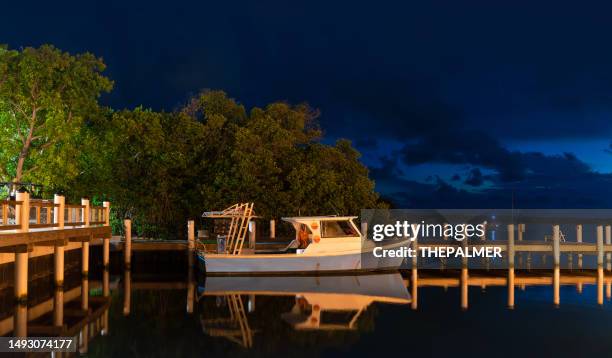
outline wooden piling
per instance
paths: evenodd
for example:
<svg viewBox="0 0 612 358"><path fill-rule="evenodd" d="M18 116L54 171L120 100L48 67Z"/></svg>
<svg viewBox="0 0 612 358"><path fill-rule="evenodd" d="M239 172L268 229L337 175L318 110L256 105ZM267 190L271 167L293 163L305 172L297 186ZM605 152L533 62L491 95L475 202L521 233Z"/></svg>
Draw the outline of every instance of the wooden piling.
<svg viewBox="0 0 612 358"><path fill-rule="evenodd" d="M612 241L611 226L606 224L605 229L605 244L608 245L612 245ZM606 254L606 270L608 271L612 270L612 253L608 252Z"/></svg>
<svg viewBox="0 0 612 358"><path fill-rule="evenodd" d="M461 286L461 306L462 310L467 310L468 308L468 279L469 279L467 267L463 267L461 270L461 278L460 282Z"/></svg>
<svg viewBox="0 0 612 358"><path fill-rule="evenodd" d="M510 269L514 269L515 263L515 255L514 234L514 224L508 224L507 227L508 235L507 252L508 268ZM520 228L519 230L519 236L520 234Z"/></svg>
<svg viewBox="0 0 612 358"><path fill-rule="evenodd" d="M554 225L553 228L553 246L554 268L558 268L560 264L560 232L559 225Z"/></svg>
<svg viewBox="0 0 612 358"><path fill-rule="evenodd" d="M105 223L106 226L110 226L110 202L106 201L104 201L103 204L103 206L105 209L104 215Z"/></svg>
<svg viewBox="0 0 612 358"><path fill-rule="evenodd" d="M508 285L507 283L508 289L508 308L513 309L515 305L515 272L513 267L508 269Z"/></svg>
<svg viewBox="0 0 612 358"><path fill-rule="evenodd" d="M63 287L64 279L64 255L65 247L62 245L56 245L54 248L54 279L56 287Z"/></svg>
<svg viewBox="0 0 612 358"><path fill-rule="evenodd" d="M518 241L523 241L523 238L525 230L525 224L518 224Z"/></svg>
<svg viewBox="0 0 612 358"><path fill-rule="evenodd" d="M109 297L110 295L110 273L108 269L105 269L103 272L103 297Z"/></svg>
<svg viewBox="0 0 612 358"><path fill-rule="evenodd" d="M14 329L13 336L22 338L27 336L28 311L27 305L18 304L15 308L14 319Z"/></svg>
<svg viewBox="0 0 612 358"><path fill-rule="evenodd" d="M360 228L361 230L361 234L362 238L367 239L368 223L364 221L365 222L361 222Z"/></svg>
<svg viewBox="0 0 612 358"><path fill-rule="evenodd" d="M597 235L596 241L597 243L597 264L598 268L602 268L603 270L604 253L603 236L603 227L599 224L596 229Z"/></svg>
<svg viewBox="0 0 612 358"><path fill-rule="evenodd" d="M65 207L65 197L61 195L56 194L54 197L54 207L53 211L54 215L54 223L56 223L58 229L64 229L65 217L64 219Z"/></svg>
<svg viewBox="0 0 612 358"><path fill-rule="evenodd" d="M103 267L108 270L110 263L110 238L106 237L107 238L103 238Z"/></svg>
<svg viewBox="0 0 612 358"><path fill-rule="evenodd" d="M29 231L29 220L30 209L29 200L29 193L26 191L16 193L16 200L21 202L21 204L16 205L16 210L15 215L16 219L16 223L20 226L20 230L25 231Z"/></svg>
<svg viewBox="0 0 612 358"><path fill-rule="evenodd" d="M275 239L276 235L275 226L275 220L273 219L271 220L270 221L270 237L271 239Z"/></svg>
<svg viewBox="0 0 612 358"><path fill-rule="evenodd" d="M89 303L89 281L86 277L82 279L81 288L81 309L84 310L88 310L89 306L88 301Z"/></svg>
<svg viewBox="0 0 612 358"><path fill-rule="evenodd" d="M27 304L28 286L28 253L26 249L25 252L15 252L14 273L15 271L14 289L16 301L20 304Z"/></svg>
<svg viewBox="0 0 612 358"><path fill-rule="evenodd" d="M55 327L59 327L63 326L64 322L64 292L62 288L58 288L55 290L54 301L53 324Z"/></svg>
<svg viewBox="0 0 612 358"><path fill-rule="evenodd" d="M189 220L187 225L188 229L188 250L194 250L195 248L195 224L194 220Z"/></svg>
<svg viewBox="0 0 612 358"><path fill-rule="evenodd" d="M249 224L249 247L254 250L255 250L256 246L256 223L253 219Z"/></svg>
<svg viewBox="0 0 612 358"><path fill-rule="evenodd" d="M124 222L125 233L124 256L124 263L126 268L130 270L131 264L131 256L132 252L131 245L131 238L132 234L131 229L131 220L129 219L125 219Z"/></svg>
<svg viewBox="0 0 612 358"><path fill-rule="evenodd" d="M578 243L582 243L583 237L583 228L581 224L577 224L579 225L576 225L576 229L577 241ZM578 268L581 269L582 269L583 263L583 254L578 254Z"/></svg>
<svg viewBox="0 0 612 358"><path fill-rule="evenodd" d="M88 278L89 264L89 246L90 246L89 242L83 240L81 250L82 248L82 276L86 278L87 276Z"/></svg>
<svg viewBox="0 0 612 358"><path fill-rule="evenodd" d="M81 204L83 207L81 210L82 223L83 221L85 227L90 225L90 204L89 199L85 198L81 198Z"/></svg>

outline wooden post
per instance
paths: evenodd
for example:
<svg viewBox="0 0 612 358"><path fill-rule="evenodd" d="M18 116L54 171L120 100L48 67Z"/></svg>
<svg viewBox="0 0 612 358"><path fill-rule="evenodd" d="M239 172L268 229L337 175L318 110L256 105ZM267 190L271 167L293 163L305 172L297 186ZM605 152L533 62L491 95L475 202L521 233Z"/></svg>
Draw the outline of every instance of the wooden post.
<svg viewBox="0 0 612 358"><path fill-rule="evenodd" d="M514 224L509 224L507 225L508 235L508 242L507 251L508 259L507 257L508 263L508 268L510 269L514 269L515 263L515 253L514 232ZM520 228L519 230L519 237L520 235Z"/></svg>
<svg viewBox="0 0 612 358"><path fill-rule="evenodd" d="M559 225L554 225L553 228L553 249L554 263L554 267L558 268L560 264L560 232Z"/></svg>
<svg viewBox="0 0 612 358"><path fill-rule="evenodd" d="M89 242L85 241L83 241L81 247L82 245L82 275L84 278L88 278L89 262Z"/></svg>
<svg viewBox="0 0 612 358"><path fill-rule="evenodd" d="M103 274L103 297L109 297L110 295L110 273L108 269L104 269Z"/></svg>
<svg viewBox="0 0 612 358"><path fill-rule="evenodd" d="M612 245L611 225L606 225L605 228L605 244L608 245ZM612 257L612 253L608 252L606 254L606 270L608 271L612 270L612 262L611 264Z"/></svg>
<svg viewBox="0 0 612 358"><path fill-rule="evenodd" d="M89 261L89 242L83 240L82 245L82 275L85 279L88 277ZM90 226L90 208L89 199L85 198L81 198L81 205L84 206L81 211L82 222L86 227Z"/></svg>
<svg viewBox="0 0 612 358"><path fill-rule="evenodd" d="M468 308L468 281L469 277L468 274L468 270L465 266L461 270L461 281L460 279L461 287L461 306L462 310L467 310Z"/></svg>
<svg viewBox="0 0 612 358"><path fill-rule="evenodd" d="M131 228L131 220L129 219L125 219L124 222L125 232L124 253L124 260L125 266L128 270L131 266L131 241L132 237Z"/></svg>
<svg viewBox="0 0 612 358"><path fill-rule="evenodd" d="M509 268L508 271L508 307L513 310L515 303L515 275L514 268Z"/></svg>
<svg viewBox="0 0 612 358"><path fill-rule="evenodd" d="M54 217L54 223L56 223L58 229L63 229L65 220L64 216L65 210L65 197L61 195L55 194L54 199L54 204L60 206L54 206L54 211L53 209Z"/></svg>
<svg viewBox="0 0 612 358"><path fill-rule="evenodd" d="M15 297L18 304L27 304L28 286L28 252L26 248L23 252L20 251L15 253L14 272L15 272L14 287Z"/></svg>
<svg viewBox="0 0 612 358"><path fill-rule="evenodd" d="M583 239L583 229L581 224L577 224L576 227L577 243L582 243ZM583 263L583 254L578 254L578 268L581 269L582 269Z"/></svg>
<svg viewBox="0 0 612 358"><path fill-rule="evenodd" d="M64 252L65 246L56 245L54 248L54 276L55 286L59 288L63 288L64 274Z"/></svg>
<svg viewBox="0 0 612 358"><path fill-rule="evenodd" d="M89 306L88 304L89 288L89 282L87 278L83 278L82 280L81 293L81 309L84 310L88 310Z"/></svg>
<svg viewBox="0 0 612 358"><path fill-rule="evenodd" d="M110 202L106 201L105 201L103 203L104 210L104 216L105 226L110 226Z"/></svg>
<svg viewBox="0 0 612 358"><path fill-rule="evenodd" d="M603 268L604 255L603 236L603 228L601 225L597 225L597 230L596 228L597 236L597 264L598 268Z"/></svg>
<svg viewBox="0 0 612 358"><path fill-rule="evenodd" d="M525 231L525 224L518 224L518 241L522 241L523 240L523 236Z"/></svg>
<svg viewBox="0 0 612 358"><path fill-rule="evenodd" d="M110 239L109 237L105 237L104 239L103 237L103 266L105 270L108 270L110 263Z"/></svg>
<svg viewBox="0 0 612 358"><path fill-rule="evenodd" d="M361 222L360 228L361 230L361 234L363 239L367 239L368 235L367 237L368 227L368 223L364 221L365 222Z"/></svg>
<svg viewBox="0 0 612 358"><path fill-rule="evenodd" d="M16 219L18 225L20 225L20 229L24 231L28 231L29 229L30 214L29 195L30 194L26 191L22 192L18 192L16 195L16 200L22 202L18 207L16 211Z"/></svg>
<svg viewBox="0 0 612 358"><path fill-rule="evenodd" d="M22 338L27 336L28 311L27 305L22 305L20 304L15 307L14 320L14 329L13 336Z"/></svg>
<svg viewBox="0 0 612 358"><path fill-rule="evenodd" d="M275 239L276 235L275 228L275 220L273 219L271 220L270 221L270 237L271 239Z"/></svg>
<svg viewBox="0 0 612 358"><path fill-rule="evenodd" d="M82 221L84 224L84 226L89 226L90 224L90 204L89 199L85 198L81 198L81 205L84 206L81 211L82 211Z"/></svg>
<svg viewBox="0 0 612 358"><path fill-rule="evenodd" d="M187 227L188 235L188 249L191 250L195 249L195 224L194 220L189 220L188 223Z"/></svg>
<svg viewBox="0 0 612 358"><path fill-rule="evenodd" d="M256 222L253 220L251 220L249 224L249 247L254 250L255 250L256 246Z"/></svg>
<svg viewBox="0 0 612 358"><path fill-rule="evenodd" d="M54 303L53 326L59 327L63 326L64 322L63 316L64 316L63 312L64 304L64 292L62 288L58 288L55 290Z"/></svg>

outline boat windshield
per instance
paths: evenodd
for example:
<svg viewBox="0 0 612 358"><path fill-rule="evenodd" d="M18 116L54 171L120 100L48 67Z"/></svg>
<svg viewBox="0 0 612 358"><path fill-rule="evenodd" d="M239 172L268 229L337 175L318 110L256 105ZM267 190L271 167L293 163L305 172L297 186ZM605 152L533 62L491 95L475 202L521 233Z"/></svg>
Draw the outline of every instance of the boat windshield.
<svg viewBox="0 0 612 358"><path fill-rule="evenodd" d="M326 220L321 222L321 235L323 238L336 237L353 237L358 235L352 224L348 220L338 221L330 220Z"/></svg>

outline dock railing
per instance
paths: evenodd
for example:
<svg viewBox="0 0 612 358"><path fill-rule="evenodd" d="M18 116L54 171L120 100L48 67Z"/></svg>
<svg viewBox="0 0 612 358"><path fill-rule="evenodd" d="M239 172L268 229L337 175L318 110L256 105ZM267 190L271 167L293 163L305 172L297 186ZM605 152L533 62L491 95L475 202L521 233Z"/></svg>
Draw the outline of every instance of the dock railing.
<svg viewBox="0 0 612 358"><path fill-rule="evenodd" d="M0 231L13 230L22 230L52 228L58 228L62 229L67 226L73 227L88 226L108 226L110 223L110 202L104 202L103 206L90 206L90 200L85 198L81 200L81 204L65 204L65 197L57 194L53 200L30 199L28 192L23 193L18 193L15 200L8 199L0 201Z"/></svg>

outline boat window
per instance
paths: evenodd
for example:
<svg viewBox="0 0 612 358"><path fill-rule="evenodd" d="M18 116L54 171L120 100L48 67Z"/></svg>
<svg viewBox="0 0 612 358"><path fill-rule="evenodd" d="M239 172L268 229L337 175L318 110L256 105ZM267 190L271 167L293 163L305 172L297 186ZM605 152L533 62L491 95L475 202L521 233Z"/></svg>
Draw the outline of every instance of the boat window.
<svg viewBox="0 0 612 358"><path fill-rule="evenodd" d="M359 236L349 221L328 221L326 220L321 222L321 235L323 238L328 237L350 237Z"/></svg>

